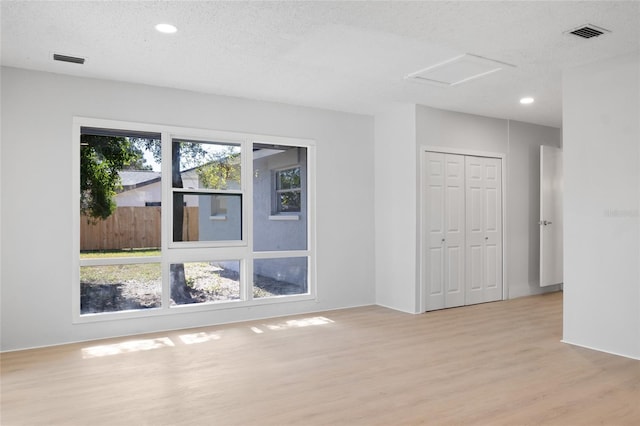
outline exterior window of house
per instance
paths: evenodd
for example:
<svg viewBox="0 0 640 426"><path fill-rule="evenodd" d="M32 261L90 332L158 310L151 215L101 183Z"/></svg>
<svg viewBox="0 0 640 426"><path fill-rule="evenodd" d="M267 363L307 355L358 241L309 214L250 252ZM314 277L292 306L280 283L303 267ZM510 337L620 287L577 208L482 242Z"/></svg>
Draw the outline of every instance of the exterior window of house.
<svg viewBox="0 0 640 426"><path fill-rule="evenodd" d="M252 141L253 135L77 118L73 127L79 148L77 158L79 173L73 178L80 195L79 209L75 216L78 226L78 286L74 288L74 321L81 322L153 315L279 302L281 298L288 300L306 300L314 297L314 257L312 228L309 213L312 200L309 163L313 142L279 137L276 141ZM176 135L199 135L193 138Z"/></svg>
<svg viewBox="0 0 640 426"><path fill-rule="evenodd" d="M275 209L277 213L297 212L301 212L301 191L300 166L283 170L279 170L275 172L276 189L275 190Z"/></svg>

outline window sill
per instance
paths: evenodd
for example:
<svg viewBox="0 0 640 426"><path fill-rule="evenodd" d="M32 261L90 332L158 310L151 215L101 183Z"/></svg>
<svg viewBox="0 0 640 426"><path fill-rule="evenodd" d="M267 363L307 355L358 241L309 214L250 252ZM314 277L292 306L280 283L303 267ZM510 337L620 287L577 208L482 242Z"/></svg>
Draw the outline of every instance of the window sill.
<svg viewBox="0 0 640 426"><path fill-rule="evenodd" d="M311 301L319 302L313 293L306 293L297 295L281 295L242 301L243 300L232 300L206 303L202 303L182 305L173 305L148 309L131 310L112 312L93 313L77 315L74 315L73 324L93 323L117 320L144 318L188 313L207 312L241 309L249 310L256 307L275 304L308 302Z"/></svg>
<svg viewBox="0 0 640 426"><path fill-rule="evenodd" d="M271 215L269 216L269 220L278 221L296 221L300 220L300 216L297 214L293 215Z"/></svg>

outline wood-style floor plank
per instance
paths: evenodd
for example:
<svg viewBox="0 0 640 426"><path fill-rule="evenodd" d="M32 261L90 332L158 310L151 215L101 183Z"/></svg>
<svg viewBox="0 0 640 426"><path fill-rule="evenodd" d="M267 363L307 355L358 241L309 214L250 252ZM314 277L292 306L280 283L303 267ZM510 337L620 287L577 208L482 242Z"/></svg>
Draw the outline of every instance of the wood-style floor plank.
<svg viewBox="0 0 640 426"><path fill-rule="evenodd" d="M1 424L5 426L24 425L405 425L421 424L534 425L640 425L640 362L561 343L562 293L557 293L415 315L409 315L376 306L116 339L1 354Z"/></svg>

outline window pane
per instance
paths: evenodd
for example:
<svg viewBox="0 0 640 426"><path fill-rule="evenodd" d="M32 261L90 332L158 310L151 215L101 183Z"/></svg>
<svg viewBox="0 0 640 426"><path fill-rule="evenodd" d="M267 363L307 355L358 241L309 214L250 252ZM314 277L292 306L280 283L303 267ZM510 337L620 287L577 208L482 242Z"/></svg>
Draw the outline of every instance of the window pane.
<svg viewBox="0 0 640 426"><path fill-rule="evenodd" d="M284 170L276 172L276 181L277 189L300 189L300 169L301 168L297 167L292 169Z"/></svg>
<svg viewBox="0 0 640 426"><path fill-rule="evenodd" d="M307 250L307 245L307 149L303 147L279 146L264 144L253 144L253 151L253 240L253 250L258 251Z"/></svg>
<svg viewBox="0 0 640 426"><path fill-rule="evenodd" d="M161 307L161 268L159 263L148 263L144 264L85 266L80 268L81 302L81 314L97 313L156 308Z"/></svg>
<svg viewBox="0 0 640 426"><path fill-rule="evenodd" d="M238 194L199 194L175 192L173 196L173 241L236 241L242 239L242 196Z"/></svg>
<svg viewBox="0 0 640 426"><path fill-rule="evenodd" d="M182 264L172 264L170 269L171 273L171 305L178 305L200 303L209 303L236 300L240 300L239 261L214 262L190 262Z"/></svg>
<svg viewBox="0 0 640 426"><path fill-rule="evenodd" d="M80 232L81 241L80 245L81 257L101 257L104 253L108 253L108 257L157 255L161 242L160 204L161 200L161 149L158 135L135 133L119 130L81 128L80 163L80 209L81 213Z"/></svg>
<svg viewBox="0 0 640 426"><path fill-rule="evenodd" d="M278 191L276 195L277 199L278 207L278 212L301 212L301 193L298 191Z"/></svg>
<svg viewBox="0 0 640 426"><path fill-rule="evenodd" d="M308 293L307 277L308 275L308 264L307 257L291 257L287 258L261 259L254 259L253 294L254 298L260 298L276 296L289 295L304 294Z"/></svg>
<svg viewBox="0 0 640 426"><path fill-rule="evenodd" d="M221 190L239 190L241 186L241 149L239 145L222 143L181 140L174 140L172 152L172 187L177 188L203 188Z"/></svg>

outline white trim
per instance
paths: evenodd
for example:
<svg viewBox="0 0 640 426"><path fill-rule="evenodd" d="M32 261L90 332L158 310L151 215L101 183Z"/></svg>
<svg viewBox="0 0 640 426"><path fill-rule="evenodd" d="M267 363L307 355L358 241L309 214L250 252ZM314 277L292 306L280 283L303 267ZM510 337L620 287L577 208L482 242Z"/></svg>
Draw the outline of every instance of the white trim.
<svg viewBox="0 0 640 426"><path fill-rule="evenodd" d="M127 319L180 313L242 308L260 305L317 300L316 281L316 229L314 209L315 205L315 140L196 128L188 128L165 125L80 117L73 117L72 132L72 204L71 208L74 227L72 238L72 323L83 323ZM96 259L88 258L80 259L80 224L79 200L80 172L79 168L80 160L79 144L81 127L92 127L149 132L161 135L161 166L162 182L161 223L161 256L108 258ZM181 192L239 194L243 196L242 223L242 240L232 241L172 242L172 226L171 215L174 189L171 184L171 156L173 139L241 145L241 190L176 189ZM307 148L307 249L275 252L252 252L253 232L253 161L252 148L255 143ZM88 314L80 315L80 266L91 266L142 263L160 263L162 270L162 307L149 309ZM170 263L234 260L240 262L240 300L170 306ZM308 258L307 293L299 295L286 295L252 299L253 259L280 258L285 257L304 257ZM210 220L224 220L211 215ZM296 214L296 219L275 219L280 220L299 220Z"/></svg>
<svg viewBox="0 0 640 426"><path fill-rule="evenodd" d="M172 194L177 192L180 193L196 195L200 194L207 195L244 195L241 190L224 190L204 188L171 188Z"/></svg>
<svg viewBox="0 0 640 426"><path fill-rule="evenodd" d="M257 251L253 253L253 259L273 259L278 258L301 257L308 257L312 256L311 250L286 250L282 251Z"/></svg>
<svg viewBox="0 0 640 426"><path fill-rule="evenodd" d="M172 239L172 229L173 225L172 220L173 201L172 186L172 169L171 159L172 151L172 142L171 135L167 132L161 132L161 190L162 194L161 207L161 255L163 258L162 269L161 312L167 312L170 304L170 261L166 258L169 251L169 245ZM164 182L170 182L166 185Z"/></svg>
<svg viewBox="0 0 640 426"><path fill-rule="evenodd" d="M454 154L479 157L498 158L503 160L506 158L506 154L502 153L486 151L453 148L436 146L427 145L419 147L419 152L434 152L448 154Z"/></svg>
<svg viewBox="0 0 640 426"><path fill-rule="evenodd" d="M99 258L80 258L80 266L97 266L118 265L135 264L158 263L162 261L162 256L141 256L139 257L121 257Z"/></svg>
<svg viewBox="0 0 640 426"><path fill-rule="evenodd" d="M424 212L422 208L424 200L424 195L423 180L425 171L423 166L422 155L425 152L433 152L447 154L453 154L478 157L495 158L501 160L502 224L502 300L508 300L507 258L506 217L507 184L506 180L507 170L507 155L503 153L455 148L427 145L422 145L417 148L418 154L419 170L418 177L419 181L417 186L419 191L417 203L417 207L419 212L417 237L418 241L417 259L419 272L417 281L419 310L419 314L425 312L427 307L425 289L423 288L424 266L422 261L424 249L423 232L424 227L423 218Z"/></svg>
<svg viewBox="0 0 640 426"><path fill-rule="evenodd" d="M300 215L298 214L281 214L283 213L275 215L270 215L267 219L274 221L296 221L300 220Z"/></svg>
<svg viewBox="0 0 640 426"><path fill-rule="evenodd" d="M243 247L247 246L247 242L242 240L226 240L212 241L205 240L201 241L187 241L169 242L169 250L189 249L202 248L214 248L237 247Z"/></svg>
<svg viewBox="0 0 640 426"><path fill-rule="evenodd" d="M564 339L560 339L561 343L563 343L574 346L582 348L596 351L613 355L627 358L640 361L640 356L634 356L617 352L610 351L586 345L575 343Z"/></svg>
<svg viewBox="0 0 640 426"><path fill-rule="evenodd" d="M80 142L80 130L83 120L78 118L74 117L72 121L72 134L71 153L72 168L71 172L72 176L71 181L72 186L71 197L71 214L73 227L72 232L72 242L71 247L72 253L70 257L72 259L71 266L72 289L71 293L72 319L73 324L81 317L81 299L80 276L80 260L79 256L81 244L80 243L80 190L80 149L76 142Z"/></svg>
<svg viewBox="0 0 640 426"><path fill-rule="evenodd" d="M226 221L227 219L227 215L211 215L210 217L209 215L209 220L214 221Z"/></svg>

